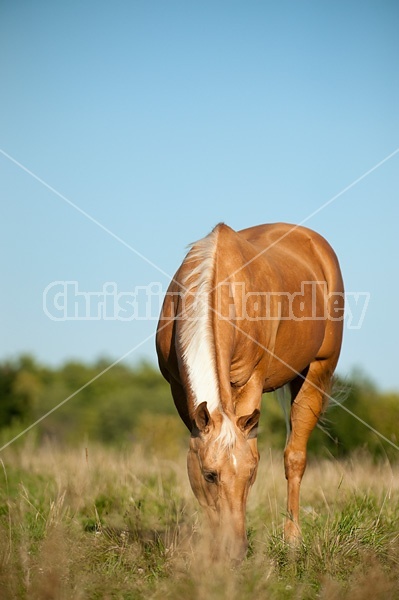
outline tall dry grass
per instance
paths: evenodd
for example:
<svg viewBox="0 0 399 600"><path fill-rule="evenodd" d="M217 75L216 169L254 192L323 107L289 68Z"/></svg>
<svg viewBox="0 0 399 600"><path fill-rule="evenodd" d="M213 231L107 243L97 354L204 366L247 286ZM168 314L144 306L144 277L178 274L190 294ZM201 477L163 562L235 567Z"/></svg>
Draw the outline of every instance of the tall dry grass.
<svg viewBox="0 0 399 600"><path fill-rule="evenodd" d="M285 509L285 483L281 453L263 451L257 480L249 500L247 522L250 548L247 560L236 570L214 563L207 554L207 546L201 539L201 517L187 479L184 453L177 453L174 458L164 458L139 445L123 452L96 446L62 449L49 445L38 448L28 443L21 447L7 449L2 457L0 504L0 537L1 551L0 592L3 598L63 599L132 598L251 598L344 599L349 598L399 598L399 468L388 461L375 463L365 455L357 455L344 462L322 460L309 463L302 487L302 518L304 543L295 555L282 542L282 527Z"/></svg>

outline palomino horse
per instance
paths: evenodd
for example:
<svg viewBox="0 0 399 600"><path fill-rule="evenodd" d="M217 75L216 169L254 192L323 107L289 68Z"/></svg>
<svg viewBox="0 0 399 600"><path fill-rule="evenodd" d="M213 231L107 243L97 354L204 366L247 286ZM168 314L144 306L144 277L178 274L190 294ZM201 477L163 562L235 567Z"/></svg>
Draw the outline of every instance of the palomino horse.
<svg viewBox="0 0 399 600"><path fill-rule="evenodd" d="M256 226L237 232L223 224L218 224L209 235L192 246L169 286L163 305L158 326L156 343L160 369L170 385L176 408L191 434L188 456L188 475L195 495L208 514L218 547L225 550L232 559L241 560L245 555L247 547L245 515L248 492L256 477L259 454L257 450L257 433L262 393L271 392L289 383L291 395L290 431L284 455L285 473L288 482L287 511L284 534L289 544L296 545L300 541L299 512L299 495L301 480L305 469L307 441L318 420L330 390L332 376L338 360L342 338L344 293L339 265L333 250L321 236L306 228L281 223Z"/></svg>

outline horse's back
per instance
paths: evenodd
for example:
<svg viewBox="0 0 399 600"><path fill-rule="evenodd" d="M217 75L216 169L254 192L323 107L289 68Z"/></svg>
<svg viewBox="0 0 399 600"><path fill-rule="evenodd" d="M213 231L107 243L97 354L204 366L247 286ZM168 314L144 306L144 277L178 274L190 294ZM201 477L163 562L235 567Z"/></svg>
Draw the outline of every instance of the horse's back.
<svg viewBox="0 0 399 600"><path fill-rule="evenodd" d="M270 263L274 263L279 272L283 274L285 264L287 272L291 271L291 276L295 266L295 274L304 281L307 276L314 278L308 280L325 280L329 285L329 292L343 292L343 282L337 257L333 249L326 239L316 232L306 227L285 223L271 223L252 227L241 230L237 233L248 242Z"/></svg>

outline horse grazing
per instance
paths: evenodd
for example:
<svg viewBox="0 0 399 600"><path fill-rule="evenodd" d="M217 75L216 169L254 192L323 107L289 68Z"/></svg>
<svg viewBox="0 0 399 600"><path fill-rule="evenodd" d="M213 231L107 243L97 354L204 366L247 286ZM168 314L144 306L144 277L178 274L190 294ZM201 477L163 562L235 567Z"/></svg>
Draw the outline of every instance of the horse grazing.
<svg viewBox="0 0 399 600"><path fill-rule="evenodd" d="M262 393L276 390L288 384L291 395L290 430L284 454L285 473L288 486L284 537L290 544L297 545L301 538L299 522L299 496L301 480L305 470L307 441L321 414L330 390L332 377L338 360L342 340L344 293L339 265L333 249L320 235L304 227L279 223L256 226L236 232L225 224L218 224L207 237L193 244L170 284L165 297L157 329L156 343L160 370L169 383L177 411L191 434L187 463L190 482L194 493L209 517L217 547L232 559L239 561L245 556L247 548L245 515L248 493L255 480L258 466L257 433Z"/></svg>

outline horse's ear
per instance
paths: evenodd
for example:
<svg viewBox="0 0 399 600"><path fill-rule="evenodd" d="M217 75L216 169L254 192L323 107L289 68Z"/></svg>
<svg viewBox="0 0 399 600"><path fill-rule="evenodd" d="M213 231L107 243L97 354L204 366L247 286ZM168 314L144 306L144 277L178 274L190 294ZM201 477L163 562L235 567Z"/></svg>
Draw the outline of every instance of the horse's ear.
<svg viewBox="0 0 399 600"><path fill-rule="evenodd" d="M257 409L255 409L252 414L246 416L242 416L237 419L237 425L240 430L246 435L247 439L256 438L258 431L258 426L260 415L260 411Z"/></svg>
<svg viewBox="0 0 399 600"><path fill-rule="evenodd" d="M201 433L208 433L211 423L212 425L212 420L209 412L207 408L207 402L202 402L197 408L195 413L193 425L194 425L194 429Z"/></svg>

